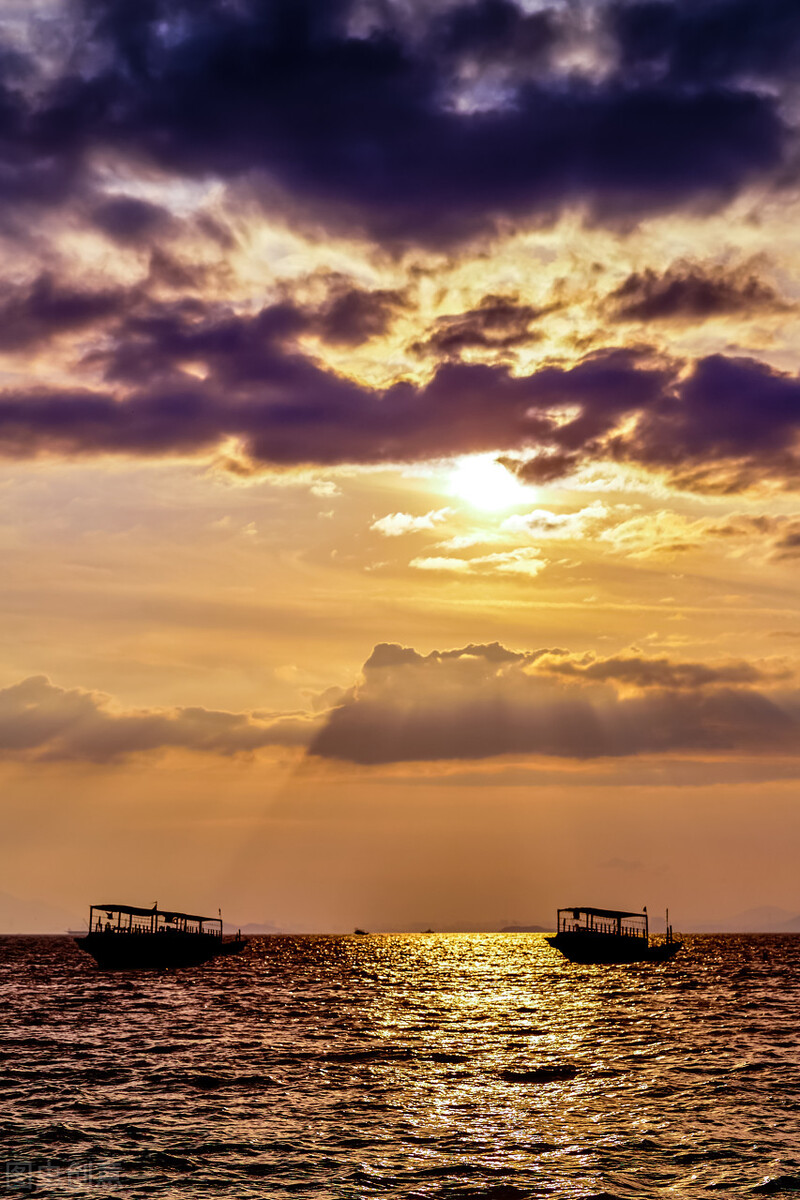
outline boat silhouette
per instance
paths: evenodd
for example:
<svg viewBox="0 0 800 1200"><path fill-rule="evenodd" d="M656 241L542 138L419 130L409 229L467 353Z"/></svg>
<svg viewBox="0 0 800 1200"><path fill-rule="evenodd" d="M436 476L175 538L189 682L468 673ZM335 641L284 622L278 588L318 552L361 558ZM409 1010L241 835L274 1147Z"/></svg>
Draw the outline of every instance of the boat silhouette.
<svg viewBox="0 0 800 1200"><path fill-rule="evenodd" d="M90 906L89 930L84 936L74 938L78 947L93 957L98 966L106 969L159 968L197 965L222 955L238 953L245 943L240 933L233 939L224 939L221 915L215 918L158 909L157 904L150 908L112 904Z"/></svg>
<svg viewBox="0 0 800 1200"><path fill-rule="evenodd" d="M639 961L665 961L672 958L682 947L683 943L675 939L667 910L666 932L664 940L655 942L650 939L648 917L646 907L641 913L592 907L572 906L558 910L557 933L546 940L570 960L579 963L619 963Z"/></svg>

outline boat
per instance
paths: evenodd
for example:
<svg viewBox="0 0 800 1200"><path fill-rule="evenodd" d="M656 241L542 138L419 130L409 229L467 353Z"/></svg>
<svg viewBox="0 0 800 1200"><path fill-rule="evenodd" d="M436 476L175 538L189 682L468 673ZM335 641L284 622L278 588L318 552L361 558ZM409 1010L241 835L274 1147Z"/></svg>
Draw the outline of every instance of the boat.
<svg viewBox="0 0 800 1200"><path fill-rule="evenodd" d="M592 907L571 906L557 911L557 933L546 940L570 960L579 963L620 963L642 961L660 962L671 959L682 947L683 943L674 937L667 910L666 932L663 940L653 941L650 936L647 910L633 912Z"/></svg>
<svg viewBox="0 0 800 1200"><path fill-rule="evenodd" d="M160 968L198 965L219 956L238 953L246 943L240 932L233 938L223 938L222 916L215 918L159 909L157 904L150 908L113 904L100 904L90 906L88 934L74 938L77 946L93 957L98 966L107 969Z"/></svg>

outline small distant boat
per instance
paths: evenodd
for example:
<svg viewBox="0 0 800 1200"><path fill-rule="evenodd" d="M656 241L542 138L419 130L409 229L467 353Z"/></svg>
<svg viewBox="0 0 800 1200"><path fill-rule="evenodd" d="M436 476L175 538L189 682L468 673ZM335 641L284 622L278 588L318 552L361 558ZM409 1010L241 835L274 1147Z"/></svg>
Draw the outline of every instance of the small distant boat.
<svg viewBox="0 0 800 1200"><path fill-rule="evenodd" d="M667 911L665 940L651 941L646 907L641 913L588 907L571 907L558 910L558 932L547 940L571 961L579 963L619 963L641 961L665 961L672 958L682 947L683 943L674 938Z"/></svg>
<svg viewBox="0 0 800 1200"><path fill-rule="evenodd" d="M359 928L354 928L354 936L368 936L369 931Z"/></svg>
<svg viewBox="0 0 800 1200"><path fill-rule="evenodd" d="M235 938L223 939L222 917L215 918L158 909L157 904L150 908L111 904L90 906L89 931L74 939L81 950L91 955L99 966L106 969L159 968L197 965L219 956L238 953L246 943L239 932Z"/></svg>

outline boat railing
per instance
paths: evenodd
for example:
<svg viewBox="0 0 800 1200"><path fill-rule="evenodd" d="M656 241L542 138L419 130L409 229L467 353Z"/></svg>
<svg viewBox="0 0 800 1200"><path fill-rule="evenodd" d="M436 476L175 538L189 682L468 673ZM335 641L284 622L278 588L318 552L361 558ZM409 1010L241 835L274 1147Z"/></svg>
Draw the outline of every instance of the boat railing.
<svg viewBox="0 0 800 1200"><path fill-rule="evenodd" d="M569 910L558 910L558 932L574 934L578 933L648 940L648 928L645 914L623 914L598 916L593 910Z"/></svg>
<svg viewBox="0 0 800 1200"><path fill-rule="evenodd" d="M646 938L647 935L644 930L632 929L623 927L618 931L615 925L599 923L590 926L574 922L563 921L559 925L559 932L588 933L593 933L611 936L616 936L636 938Z"/></svg>

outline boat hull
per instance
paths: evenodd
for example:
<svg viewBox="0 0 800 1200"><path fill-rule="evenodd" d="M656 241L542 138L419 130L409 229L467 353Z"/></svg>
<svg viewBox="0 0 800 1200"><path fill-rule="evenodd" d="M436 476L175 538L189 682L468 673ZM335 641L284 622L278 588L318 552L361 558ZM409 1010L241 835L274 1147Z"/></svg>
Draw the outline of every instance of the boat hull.
<svg viewBox="0 0 800 1200"><path fill-rule="evenodd" d="M238 953L244 947L244 941L239 939L224 941L206 934L161 933L122 934L102 932L74 939L79 948L91 956L100 968L108 969L168 968L198 965L220 956Z"/></svg>
<svg viewBox="0 0 800 1200"><path fill-rule="evenodd" d="M645 938L608 935L580 931L560 933L546 940L572 962L587 964L620 963L647 961L655 962L668 961L682 948L682 942L674 941L649 944Z"/></svg>

